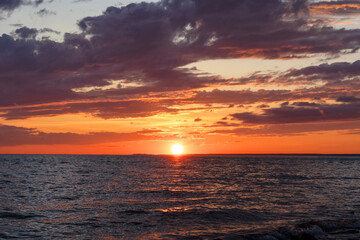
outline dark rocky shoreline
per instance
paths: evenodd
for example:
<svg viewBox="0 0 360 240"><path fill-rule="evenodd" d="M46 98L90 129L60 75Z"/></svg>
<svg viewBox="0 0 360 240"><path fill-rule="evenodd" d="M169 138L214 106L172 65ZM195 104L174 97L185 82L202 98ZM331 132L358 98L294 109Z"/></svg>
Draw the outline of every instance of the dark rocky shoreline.
<svg viewBox="0 0 360 240"><path fill-rule="evenodd" d="M337 221L333 220L329 221L311 221L303 223L297 224L295 226L287 227L282 227L274 232L265 233L261 234L256 234L238 235L228 236L221 238L214 238L214 240L360 240L360 220L351 219L353 220L347 220Z"/></svg>

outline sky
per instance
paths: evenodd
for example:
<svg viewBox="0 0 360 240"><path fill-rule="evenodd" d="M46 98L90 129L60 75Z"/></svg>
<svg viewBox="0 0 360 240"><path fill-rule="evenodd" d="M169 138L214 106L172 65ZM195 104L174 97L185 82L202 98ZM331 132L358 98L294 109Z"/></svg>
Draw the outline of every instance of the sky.
<svg viewBox="0 0 360 240"><path fill-rule="evenodd" d="M172 144L183 144L186 154L244 154L299 153L349 154L360 153L360 0L318 1L296 0L170 0L155 1L108 0L0 0L0 153L29 154L169 154Z"/></svg>

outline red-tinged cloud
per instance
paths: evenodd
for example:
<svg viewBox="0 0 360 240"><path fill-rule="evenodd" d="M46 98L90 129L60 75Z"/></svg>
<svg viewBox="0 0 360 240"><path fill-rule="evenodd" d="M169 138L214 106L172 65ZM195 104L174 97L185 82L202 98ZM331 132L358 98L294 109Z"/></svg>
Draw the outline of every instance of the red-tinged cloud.
<svg viewBox="0 0 360 240"><path fill-rule="evenodd" d="M232 129L225 129L212 131L211 133L226 134L237 135L242 136L242 135L265 136L293 135L305 134L313 132L336 131L342 131L345 133L354 134L359 133L360 129L360 121L354 122L332 122L325 124L321 123L293 124L281 124L269 125L261 126L256 128L244 127L240 127ZM227 123L220 126L228 126L233 127L240 126L235 124Z"/></svg>
<svg viewBox="0 0 360 240"><path fill-rule="evenodd" d="M335 83L317 87L293 90L260 90L256 91L246 90L221 90L217 89L210 91L202 91L194 92L193 96L187 97L179 97L175 99L141 100L119 100L105 101L95 100L88 102L83 102L48 104L29 106L19 106L0 108L0 117L10 120L17 119L25 119L33 117L52 116L67 114L73 114L86 113L103 119L122 118L147 117L162 113L175 114L182 111L194 111L210 109L214 109L213 104L223 104L215 108L231 108L240 105L249 105L259 103L258 108L269 108L269 105L263 103L281 103L285 101L292 102L293 106L300 107L318 107L325 101L321 99L330 99L334 101L346 103L355 103L360 99L354 95L360 95L360 90L357 86L353 84L353 81L344 81L346 82ZM186 108L182 109L180 105L186 105L188 104L199 104L203 105L202 107ZM314 102L308 102L303 100L316 101ZM359 90L353 90L354 86ZM360 84L357 80L355 84ZM345 96L344 92L348 93Z"/></svg>
<svg viewBox="0 0 360 240"><path fill-rule="evenodd" d="M333 15L345 15L356 14L360 14L360 2L356 0L340 0L338 1L322 1L310 4L309 8L311 14Z"/></svg>
<svg viewBox="0 0 360 240"><path fill-rule="evenodd" d="M37 6L44 2L42 1L44 0L1 0L0 3L0 11L12 11L17 8L21 6L22 5L32 5Z"/></svg>
<svg viewBox="0 0 360 240"><path fill-rule="evenodd" d="M68 133L48 133L42 132L32 128L25 128L6 125L0 124L0 146L7 146L30 145L49 145L64 144L83 145L105 143L111 142L132 141L151 140L155 138L151 134L157 133L157 131L151 130L145 130L136 132L128 133L102 132L91 132L87 134Z"/></svg>

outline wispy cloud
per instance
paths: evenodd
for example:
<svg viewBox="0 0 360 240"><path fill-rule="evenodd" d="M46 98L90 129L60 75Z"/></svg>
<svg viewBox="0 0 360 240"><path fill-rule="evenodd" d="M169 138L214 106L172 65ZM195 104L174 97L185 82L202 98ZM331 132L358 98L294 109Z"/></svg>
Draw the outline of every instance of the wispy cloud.
<svg viewBox="0 0 360 240"><path fill-rule="evenodd" d="M328 14L335 15L343 15L356 14L360 14L360 2L356 0L342 0L338 1L322 1L310 4L310 12L313 14L317 14L330 15Z"/></svg>
<svg viewBox="0 0 360 240"><path fill-rule="evenodd" d="M35 13L42 17L48 15L56 15L56 13L47 9L43 8L44 9L41 9L37 12Z"/></svg>

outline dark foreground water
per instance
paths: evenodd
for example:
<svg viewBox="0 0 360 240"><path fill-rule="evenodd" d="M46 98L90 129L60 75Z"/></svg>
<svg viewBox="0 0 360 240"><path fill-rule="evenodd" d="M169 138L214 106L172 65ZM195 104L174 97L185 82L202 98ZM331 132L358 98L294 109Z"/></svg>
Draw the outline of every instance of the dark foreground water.
<svg viewBox="0 0 360 240"><path fill-rule="evenodd" d="M220 239L259 239L263 240L290 239L360 239L360 156L251 156L233 155L187 156L177 159L170 156L88 156L63 155L0 155L0 239L16 238L27 239Z"/></svg>

